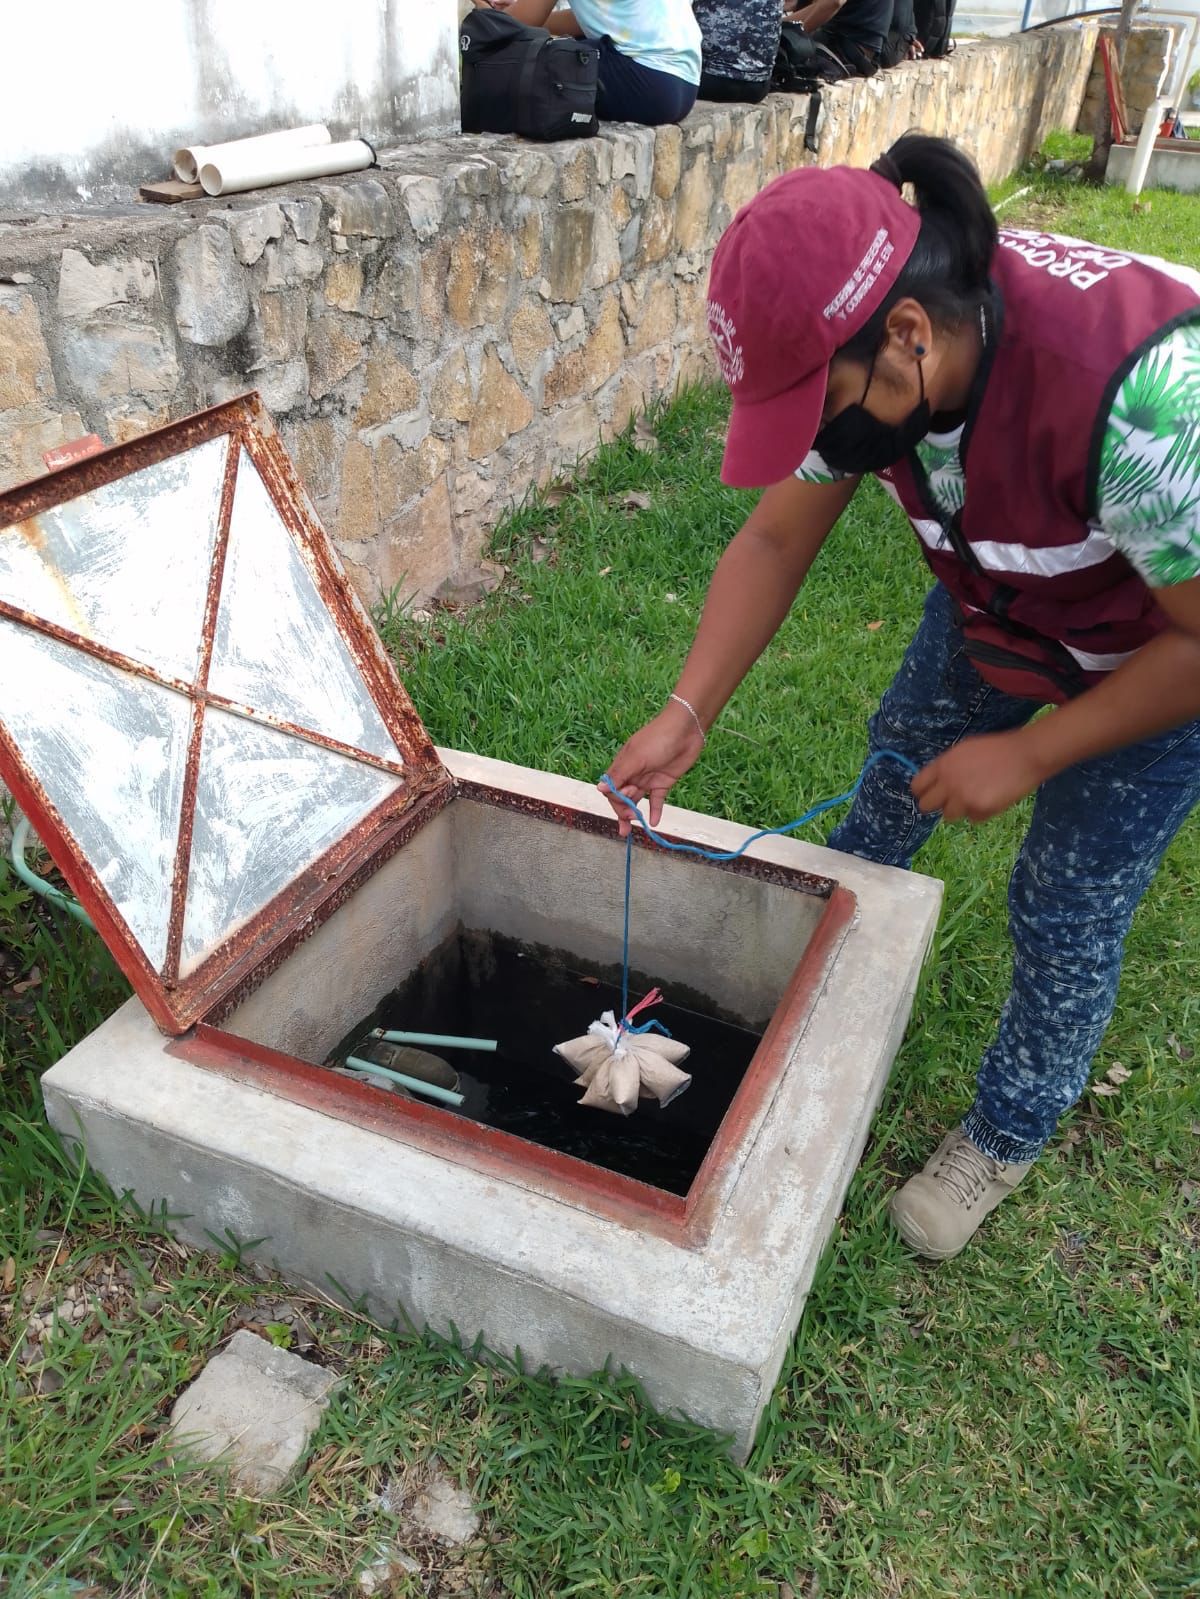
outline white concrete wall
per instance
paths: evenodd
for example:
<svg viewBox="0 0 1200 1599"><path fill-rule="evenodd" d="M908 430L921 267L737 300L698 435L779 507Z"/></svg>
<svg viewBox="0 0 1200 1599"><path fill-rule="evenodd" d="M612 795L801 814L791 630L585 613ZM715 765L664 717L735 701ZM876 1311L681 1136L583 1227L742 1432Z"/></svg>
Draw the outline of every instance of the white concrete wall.
<svg viewBox="0 0 1200 1599"><path fill-rule="evenodd" d="M139 182L168 175L170 152L180 144L241 136L290 125L326 121L336 136L359 133L379 146L424 130L445 130L457 124L457 0L210 0L130 0L116 9L70 0L64 5L12 5L4 8L5 91L0 98L0 208L129 198Z"/></svg>

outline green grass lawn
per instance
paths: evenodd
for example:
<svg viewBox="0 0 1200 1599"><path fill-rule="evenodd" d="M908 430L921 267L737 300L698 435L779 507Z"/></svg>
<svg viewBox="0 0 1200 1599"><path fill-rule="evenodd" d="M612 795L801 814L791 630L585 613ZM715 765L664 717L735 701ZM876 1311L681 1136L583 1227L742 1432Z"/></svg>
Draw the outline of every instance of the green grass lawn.
<svg viewBox="0 0 1200 1599"><path fill-rule="evenodd" d="M1118 1013L1095 1076L1120 1061L1131 1073L1114 1095L1088 1094L1044 1160L963 1258L933 1269L913 1261L889 1234L884 1200L964 1106L1009 976L1003 893L1025 811L978 828L943 829L918 864L947 883L944 918L904 1046L748 1470L732 1466L710 1435L656 1418L626 1380L548 1383L260 1280L239 1263L236 1239L188 1253L70 1166L42 1123L36 1076L119 1000L124 987L102 946L65 918L47 916L13 880L0 882L3 1161L0 1178L0 1414L0 1592L33 1595L354 1595L362 1562L405 1529L377 1500L386 1483L433 1459L470 1488L485 1517L479 1542L453 1554L410 1543L424 1575L398 1575L390 1593L554 1599L737 1599L743 1595L961 1599L1007 1595L1175 1599L1200 1594L1200 1087L1195 1064L1200 833L1185 828L1134 926ZM415 623L385 615L381 624L427 727L440 742L591 779L672 686L714 563L751 501L717 482L725 398L694 390L654 419L657 450L625 438L600 452L569 491L522 507L496 534L509 582L479 609ZM927 578L910 533L880 492L865 491L843 521L778 639L738 693L678 801L757 825L778 825L853 780L862 753L863 724L912 633ZM238 1324L252 1324L345 1372L304 1475L275 1502L239 1501L214 1477L177 1477L163 1458L159 1432L174 1395ZM1027 174L1000 193L1032 185L1001 217L1200 262L1200 210L1191 199L1154 193L1135 212L1126 196ZM76 1285L110 1286L100 1315L48 1335L41 1362L28 1362L26 1317Z"/></svg>

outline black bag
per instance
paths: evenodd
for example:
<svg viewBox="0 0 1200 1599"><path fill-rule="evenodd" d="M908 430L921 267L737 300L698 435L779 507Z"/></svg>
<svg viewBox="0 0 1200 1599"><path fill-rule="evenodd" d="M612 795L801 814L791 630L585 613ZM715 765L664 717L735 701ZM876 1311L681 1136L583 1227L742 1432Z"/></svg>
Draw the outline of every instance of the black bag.
<svg viewBox="0 0 1200 1599"><path fill-rule="evenodd" d="M880 58L851 39L837 37L836 48L826 39L816 40L818 52L817 65L819 74L826 82L835 83L853 77L870 78L877 74L881 64Z"/></svg>
<svg viewBox="0 0 1200 1599"><path fill-rule="evenodd" d="M784 22L772 85L774 89L793 93L813 93L823 85L840 82L852 76L871 77L878 69L878 62L851 41L839 40L837 51L828 42L823 28L810 35L799 25Z"/></svg>
<svg viewBox="0 0 1200 1599"><path fill-rule="evenodd" d="M460 25L461 119L463 132L517 133L527 138L547 141L594 136L599 129L596 113L599 61L598 48L588 40L553 37L546 29L529 27L491 7L471 10Z"/></svg>
<svg viewBox="0 0 1200 1599"><path fill-rule="evenodd" d="M812 91L818 85L817 50L812 38L797 24L785 22L782 27L781 36L772 77L772 86L776 91L803 93Z"/></svg>
<svg viewBox="0 0 1200 1599"><path fill-rule="evenodd" d="M951 36L956 0L914 0L913 10L917 36L923 45L925 58L943 57L953 51Z"/></svg>

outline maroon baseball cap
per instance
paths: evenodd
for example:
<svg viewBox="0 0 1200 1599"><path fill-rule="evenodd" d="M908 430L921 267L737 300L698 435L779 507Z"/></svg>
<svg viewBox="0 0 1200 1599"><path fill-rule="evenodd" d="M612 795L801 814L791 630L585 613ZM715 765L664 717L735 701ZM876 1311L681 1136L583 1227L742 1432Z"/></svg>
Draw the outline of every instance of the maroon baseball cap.
<svg viewBox="0 0 1200 1599"><path fill-rule="evenodd" d="M788 478L808 454L821 424L831 358L870 318L892 288L912 250L920 228L920 214L888 179L871 170L843 167L797 169L773 181L740 210L716 247L709 284L708 325L722 374L734 399L721 472L723 482L742 487L762 487Z"/></svg>

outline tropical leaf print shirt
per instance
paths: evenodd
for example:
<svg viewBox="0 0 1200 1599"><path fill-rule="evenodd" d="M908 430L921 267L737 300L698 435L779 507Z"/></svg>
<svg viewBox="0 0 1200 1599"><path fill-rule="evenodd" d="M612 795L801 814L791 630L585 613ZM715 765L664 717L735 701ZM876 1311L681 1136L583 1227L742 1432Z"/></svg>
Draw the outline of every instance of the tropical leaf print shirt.
<svg viewBox="0 0 1200 1599"><path fill-rule="evenodd" d="M1118 389L1103 436L1097 490L1097 524L1150 587L1164 587L1200 576L1200 323L1181 326L1155 344L1137 362ZM931 494L946 517L961 509L965 496L965 480L959 452L962 427L949 434L929 434L917 447ZM795 474L804 481L831 482L837 477L814 450Z"/></svg>

